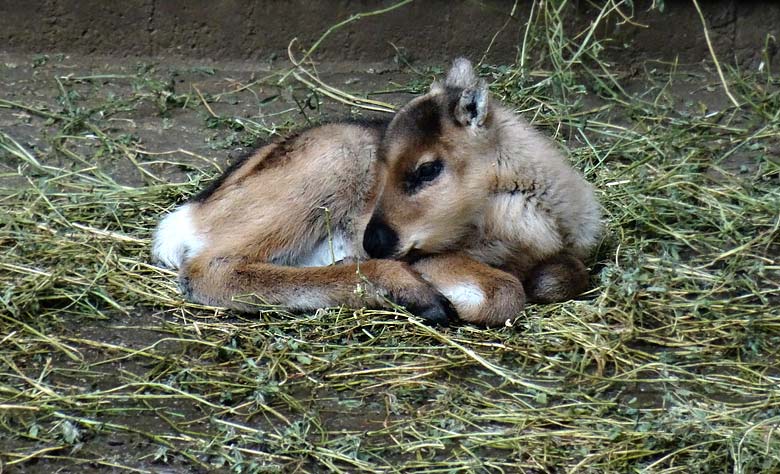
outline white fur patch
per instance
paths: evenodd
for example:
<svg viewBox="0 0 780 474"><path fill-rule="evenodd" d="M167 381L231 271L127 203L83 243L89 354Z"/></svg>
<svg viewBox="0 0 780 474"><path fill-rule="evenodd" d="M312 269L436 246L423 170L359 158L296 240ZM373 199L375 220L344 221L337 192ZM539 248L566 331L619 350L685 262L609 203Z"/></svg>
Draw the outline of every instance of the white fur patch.
<svg viewBox="0 0 780 474"><path fill-rule="evenodd" d="M464 283L446 287L445 287L440 290L443 295L458 309L475 309L484 304L485 300L485 295L483 292L477 285L469 283Z"/></svg>
<svg viewBox="0 0 780 474"><path fill-rule="evenodd" d="M185 260L198 254L204 245L204 240L198 234L193 221L191 204L185 204L163 218L156 229L153 240L152 253L154 259L165 267L175 269L180 268Z"/></svg>
<svg viewBox="0 0 780 474"><path fill-rule="evenodd" d="M309 254L301 256L296 266L303 267L310 267L327 266L344 259L352 256L351 245L347 240L343 233L337 232L332 235L332 239L325 239L316 244Z"/></svg>

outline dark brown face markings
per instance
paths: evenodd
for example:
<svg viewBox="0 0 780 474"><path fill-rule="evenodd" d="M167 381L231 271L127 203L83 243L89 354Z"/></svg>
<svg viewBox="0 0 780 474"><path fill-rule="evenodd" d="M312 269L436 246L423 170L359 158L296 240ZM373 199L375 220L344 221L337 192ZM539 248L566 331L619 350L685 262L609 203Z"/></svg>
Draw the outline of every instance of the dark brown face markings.
<svg viewBox="0 0 780 474"><path fill-rule="evenodd" d="M394 189L408 196L413 194L432 183L438 178L445 166L445 161L436 155L436 151L441 147L447 118L441 96L433 95L422 99L398 113L384 136L380 151L380 160L390 165L390 178L386 189ZM428 154L437 157L427 163L420 163L420 159Z"/></svg>
<svg viewBox="0 0 780 474"><path fill-rule="evenodd" d="M401 140L421 145L434 142L439 139L442 133L442 116L439 104L435 97L430 97L424 99L399 113L394 120L389 131L385 136L385 141Z"/></svg>
<svg viewBox="0 0 780 474"><path fill-rule="evenodd" d="M385 163L390 162L396 170L414 166L421 155L422 151L437 142L441 137L443 129L442 122L442 114L436 97L428 97L398 113L383 136L381 144L379 148L378 161ZM404 150L393 157L390 153L394 149ZM399 148L398 144L402 144Z"/></svg>
<svg viewBox="0 0 780 474"><path fill-rule="evenodd" d="M420 134L426 137L438 137L441 133L441 116L438 104L432 99L427 99L417 104L410 112L411 117Z"/></svg>
<svg viewBox="0 0 780 474"><path fill-rule="evenodd" d="M404 178L404 191L410 195L415 193L438 178L444 168L444 164L442 160L437 158L437 159L422 164L407 172Z"/></svg>

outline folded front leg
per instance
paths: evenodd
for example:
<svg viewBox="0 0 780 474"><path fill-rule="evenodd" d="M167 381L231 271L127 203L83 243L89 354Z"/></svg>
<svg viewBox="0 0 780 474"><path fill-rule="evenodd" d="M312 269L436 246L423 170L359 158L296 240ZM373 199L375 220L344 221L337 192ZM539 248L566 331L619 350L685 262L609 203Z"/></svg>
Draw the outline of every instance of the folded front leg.
<svg viewBox="0 0 780 474"><path fill-rule="evenodd" d="M187 298L200 303L227 307L247 312L257 312L265 305L279 305L293 311L312 311L319 308L346 305L354 308L363 307L381 308L390 306L388 300L405 307L414 314L438 324L446 324L455 317L455 312L445 297L403 262L387 260L370 260L357 264L353 263L321 267L290 267L252 261L239 257L225 257L202 254L185 263L180 272L180 285Z"/></svg>
<svg viewBox="0 0 780 474"><path fill-rule="evenodd" d="M485 326L500 326L519 315L525 304L525 294L521 282L513 275L479 262L461 254L447 254L423 258L412 266L417 271L451 302L462 320Z"/></svg>

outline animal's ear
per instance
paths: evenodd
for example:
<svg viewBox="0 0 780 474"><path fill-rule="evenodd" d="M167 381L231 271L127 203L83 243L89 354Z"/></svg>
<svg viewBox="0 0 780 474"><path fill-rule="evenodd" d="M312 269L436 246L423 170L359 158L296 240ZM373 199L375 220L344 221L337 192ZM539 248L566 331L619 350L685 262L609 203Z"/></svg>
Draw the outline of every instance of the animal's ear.
<svg viewBox="0 0 780 474"><path fill-rule="evenodd" d="M434 80L431 84L429 89L429 93L437 93L444 92L445 88L439 80Z"/></svg>
<svg viewBox="0 0 780 474"><path fill-rule="evenodd" d="M477 82L477 78L474 72L471 62L465 58L461 57L454 60L445 82L446 87L457 88L464 88L473 87Z"/></svg>
<svg viewBox="0 0 780 474"><path fill-rule="evenodd" d="M486 82L480 79L475 85L463 89L457 103L454 108L454 117L457 122L464 126L479 127L483 126L488 113L488 88Z"/></svg>

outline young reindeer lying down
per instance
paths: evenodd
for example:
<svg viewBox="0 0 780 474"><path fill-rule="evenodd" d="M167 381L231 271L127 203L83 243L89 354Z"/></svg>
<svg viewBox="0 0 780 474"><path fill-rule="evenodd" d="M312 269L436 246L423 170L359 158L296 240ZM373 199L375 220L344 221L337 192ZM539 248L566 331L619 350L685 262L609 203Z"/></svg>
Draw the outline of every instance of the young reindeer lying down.
<svg viewBox="0 0 780 474"><path fill-rule="evenodd" d="M280 305L297 312L338 305L384 307L393 302L432 322L445 323L456 317L480 325L500 325L517 316L527 300L539 302L565 301L586 289L588 276L582 261L599 241L600 209L590 185L566 161L553 143L508 109L489 98L486 82L477 78L468 59L456 59L444 83L433 83L430 92L409 102L387 123L337 123L319 126L265 146L232 166L205 190L160 221L154 237L153 256L166 267L179 268L180 288L191 301L252 312L267 304Z"/></svg>

